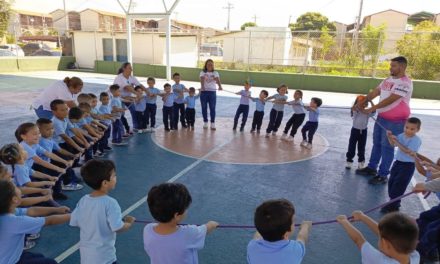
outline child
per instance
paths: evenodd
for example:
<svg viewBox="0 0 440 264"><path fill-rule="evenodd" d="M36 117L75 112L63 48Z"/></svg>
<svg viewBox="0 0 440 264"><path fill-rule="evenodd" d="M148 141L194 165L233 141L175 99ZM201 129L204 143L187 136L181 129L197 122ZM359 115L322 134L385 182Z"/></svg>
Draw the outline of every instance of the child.
<svg viewBox="0 0 440 264"><path fill-rule="evenodd" d="M195 107L196 101L200 96L200 94L195 95L195 89L194 87L190 87L189 90L189 94L184 100L184 102L186 105L185 115L186 119L187 126L192 130L194 130L195 116Z"/></svg>
<svg viewBox="0 0 440 264"><path fill-rule="evenodd" d="M294 231L295 211L293 204L289 201L284 199L266 201L256 208L254 217L254 221L257 231L253 240L250 241L247 247L247 259L249 264L286 263L300 263L305 255L305 244L308 238L312 223L309 220L302 223L296 240L289 240Z"/></svg>
<svg viewBox="0 0 440 264"><path fill-rule="evenodd" d="M150 125L150 132L155 132L156 118L157 104L156 106L157 96L162 96L161 91L157 88L154 87L155 83L155 79L153 77L149 77L147 80L148 87L147 90L147 101L145 113L145 117L147 125L147 126Z"/></svg>
<svg viewBox="0 0 440 264"><path fill-rule="evenodd" d="M121 118L123 113L125 112L125 110L122 105L122 102L120 97L121 93L119 85L115 84L114 84L109 87L111 95L112 93L112 98L110 104L112 108L112 114L114 114L115 118L115 119L112 124L112 144L119 146L124 145L126 145L126 143L122 142L122 135L124 128L122 124Z"/></svg>
<svg viewBox="0 0 440 264"><path fill-rule="evenodd" d="M351 169L356 150L356 144L358 151L358 169L363 169L365 166L365 148L367 140L367 131L369 118L376 113L367 114L357 107L359 103L364 109L368 106L368 102L365 96L359 96L357 97L351 110L351 116L353 120L353 124L350 135L349 142L348 150L346 154L346 169ZM372 101L371 103L373 106L374 104ZM360 103L364 102L362 105Z"/></svg>
<svg viewBox="0 0 440 264"><path fill-rule="evenodd" d="M44 257L42 254L27 252L23 252L25 238L26 234L38 234L41 230L43 226L55 225L62 224L69 221L70 216L68 207L52 208L33 207L28 209L22 208L17 208L21 202L21 191L13 185L10 181L1 180L0 183L0 258L0 263L34 263L57 264L55 260ZM57 215L50 215L52 214L59 214Z"/></svg>
<svg viewBox="0 0 440 264"><path fill-rule="evenodd" d="M165 129L166 132L170 132L173 128L172 121L173 123L173 113L174 93L171 92L171 86L169 83L165 83L167 84L164 84L164 89L165 93L162 99L163 101L163 110L162 108L163 116L163 121ZM170 126L171 124L171 128L170 130Z"/></svg>
<svg viewBox="0 0 440 264"><path fill-rule="evenodd" d="M93 158L93 144L97 141L96 137L89 136L89 135L85 129L85 125L88 125L84 118L85 116L84 112L78 107L72 107L69 111L69 121L73 128L67 131L67 135L72 138L73 138L76 143L80 146L85 148L84 156L84 160L87 161ZM88 128L91 130L93 129L90 127Z"/></svg>
<svg viewBox="0 0 440 264"><path fill-rule="evenodd" d="M322 104L322 100L319 98L313 97L310 102L310 105L305 107L306 110L309 111L309 119L303 127L301 131L302 133L303 140L301 144L304 147L310 149L312 148L312 144L314 135L316 133L318 126L319 119L319 115L320 113L319 108ZM308 131L308 140L306 134Z"/></svg>
<svg viewBox="0 0 440 264"><path fill-rule="evenodd" d="M164 183L153 187L149 190L147 201L150 212L153 217L158 223L149 224L145 226L143 233L144 248L150 259L151 263L170 264L180 263L183 264L194 264L198 263L198 258L197 251L203 248L206 235L210 233L218 226L218 222L210 221L202 226L188 225L178 225L186 217L188 208L192 201L191 196L186 187L179 183Z"/></svg>
<svg viewBox="0 0 440 264"><path fill-rule="evenodd" d="M240 102L240 104L237 110L235 115L234 120L233 130L236 131L238 123L238 120L241 114L243 114L240 128L240 132L244 132L244 127L246 123L248 117L249 109L249 101L251 94L250 90L251 86L250 82L246 81L244 85L244 90L239 91L241 92L236 93L237 95L241 95Z"/></svg>
<svg viewBox="0 0 440 264"><path fill-rule="evenodd" d="M419 118L410 117L405 124L404 132L396 137L392 133L391 131L387 131L387 135L390 143L393 146L397 146L398 148L390 173L390 177L388 183L388 194L391 200L402 195L403 195L407 187L410 182L415 170L415 166L414 153L417 153L422 143L420 138L416 135L419 131L421 126L421 122ZM398 211L400 207L400 200L381 208L381 212L386 213L396 211Z"/></svg>
<svg viewBox="0 0 440 264"><path fill-rule="evenodd" d="M99 113L103 115L104 115L103 121L102 119L103 124L107 126L107 130L105 132L101 142L103 150L106 151L111 151L112 149L108 144L108 140L110 136L111 132L111 126L113 118L112 112L112 108L110 106L110 98L108 94L109 93L103 92L100 94L100 98L101 106L99 106Z"/></svg>
<svg viewBox="0 0 440 264"><path fill-rule="evenodd" d="M256 130L259 135L264 115L264 111L266 99L268 97L268 93L266 90L262 90L259 95L259 98L250 97L251 100L256 103L256 109L253 116L252 127L250 133L254 133Z"/></svg>
<svg viewBox="0 0 440 264"><path fill-rule="evenodd" d="M134 104L136 113L136 118L138 126L138 133L140 134L142 133L147 132L146 118L144 114L145 114L146 109L147 97L144 93L144 88L141 86L136 86L135 89L136 96Z"/></svg>
<svg viewBox="0 0 440 264"><path fill-rule="evenodd" d="M272 135L276 135L276 131L277 132L282 120L284 111L284 107L286 100L287 102L288 97L286 96L288 87L286 86L288 85L281 84L277 89L278 94L276 94L267 98L266 101L268 100L275 99L273 102L273 107L270 113L270 118L268 126L266 130L266 137L269 137L272 131Z"/></svg>
<svg viewBox="0 0 440 264"><path fill-rule="evenodd" d="M281 139L289 142L293 142L294 138L295 135L298 129L302 124L305 118L305 114L304 105L302 101L303 96L303 92L300 90L296 90L293 96L294 100L295 101L288 102L287 104L292 106L294 113L291 118L290 118L286 124L283 135L282 135ZM290 136L289 137L287 136L289 132L290 128L291 128Z"/></svg>
<svg viewBox="0 0 440 264"><path fill-rule="evenodd" d="M418 236L418 229L414 220L403 214L399 213L395 213L389 214L383 217L378 224L372 219L364 214L360 211L353 212L353 220L362 222L368 226L379 238L378 246L379 250L373 247L355 227L350 222L344 214L337 217L337 221L341 224L347 233L361 251L362 263L368 264L391 263L398 263L419 264L420 254L415 250Z"/></svg>
<svg viewBox="0 0 440 264"><path fill-rule="evenodd" d="M185 114L184 93L189 91L188 90L184 85L180 83L181 77L179 73L174 73L173 75L173 79L175 83L172 87L173 93L175 95L174 99L173 110L173 117L172 122L171 129L177 130L178 128L179 116L179 111L180 113L180 120L182 127L183 128L187 128L187 126L185 122Z"/></svg>
<svg viewBox="0 0 440 264"><path fill-rule="evenodd" d="M89 160L81 169L81 175L87 185L93 189L91 193L81 198L71 216L70 225L80 229L80 249L81 263L113 263L117 262L115 245L116 237L116 233L127 231L131 227L136 218L127 215L123 221L120 207L117 201L107 194L116 187L116 175L115 166L113 162L109 160Z"/></svg>

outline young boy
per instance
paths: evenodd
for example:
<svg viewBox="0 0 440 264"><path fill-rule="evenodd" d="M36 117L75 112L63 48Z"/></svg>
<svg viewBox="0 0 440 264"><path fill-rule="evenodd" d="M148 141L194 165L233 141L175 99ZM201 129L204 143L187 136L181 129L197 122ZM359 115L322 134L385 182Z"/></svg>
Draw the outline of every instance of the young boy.
<svg viewBox="0 0 440 264"><path fill-rule="evenodd" d="M114 84L109 87L111 95L112 93L112 98L110 104L112 108L112 114L114 114L115 118L115 119L112 124L112 144L119 146L124 145L126 145L126 143L122 142L122 136L124 128L122 124L121 118L123 113L125 112L125 110L122 105L122 102L120 97L121 93L119 85L115 84Z"/></svg>
<svg viewBox="0 0 440 264"><path fill-rule="evenodd" d="M111 132L111 126L113 118L112 111L112 109L109 104L110 102L110 98L108 94L109 93L103 92L100 95L100 99L101 105L98 109L99 113L103 115L103 121L102 119L103 124L107 126L107 130L105 132L101 142L103 150L105 151L109 151L113 149L108 145L108 140L110 136Z"/></svg>
<svg viewBox="0 0 440 264"><path fill-rule="evenodd" d="M120 207L117 201L107 194L116 187L116 175L115 166L113 162L109 160L91 160L84 165L81 169L81 175L87 185L93 189L91 193L81 198L71 216L70 225L74 227L79 227L80 231L80 249L81 263L114 263L117 261L115 244L116 240L116 233L127 231L131 227L136 218L127 215L123 220Z"/></svg>
<svg viewBox="0 0 440 264"><path fill-rule="evenodd" d="M251 94L250 90L251 86L250 82L245 80L244 89L239 92L235 93L238 95L241 95L240 102L240 104L236 112L234 119L233 131L236 131L240 115L242 114L242 120L240 128L240 132L244 132L244 127L246 123L249 111L249 101Z"/></svg>
<svg viewBox="0 0 440 264"><path fill-rule="evenodd" d="M302 146L308 149L311 149L314 135L316 133L318 126L319 119L319 115L320 113L319 108L322 104L322 100L319 98L313 97L310 102L310 105L305 107L306 110L309 111L309 119L303 127L301 131L302 133L303 140L301 144L301 146ZM306 134L308 131L308 140Z"/></svg>
<svg viewBox="0 0 440 264"><path fill-rule="evenodd" d="M145 114L146 109L147 97L144 93L144 88L141 86L136 86L135 89L136 96L134 104L135 108L137 124L138 124L138 133L140 134L142 133L147 132L147 128Z"/></svg>
<svg viewBox="0 0 440 264"><path fill-rule="evenodd" d="M156 118L157 104L156 106L157 96L162 96L161 91L157 88L154 87L155 83L155 79L152 77L148 77L147 82L148 88L146 89L147 97L147 101L145 113L146 124L150 126L150 132L155 132Z"/></svg>
<svg viewBox="0 0 440 264"><path fill-rule="evenodd" d="M188 208L192 201L191 196L186 187L179 183L165 183L152 187L149 192L147 201L150 212L153 217L158 223L150 224L146 225L143 232L144 248L152 263L161 264L173 264L177 263L186 264L198 264L198 256L197 251L203 248L206 235L213 231L218 226L218 222L210 221L202 226L188 225L178 225L186 216Z"/></svg>
<svg viewBox="0 0 440 264"><path fill-rule="evenodd" d="M403 214L399 213L392 213L383 217L378 224L372 219L364 214L360 211L353 212L353 220L362 222L368 226L379 238L378 246L379 250L373 247L355 227L350 222L344 214L337 217L337 221L341 224L349 236L361 251L362 263L369 264L401 263L412 264L419 264L420 255L415 249L417 244L418 234L418 229L414 220Z"/></svg>
<svg viewBox="0 0 440 264"><path fill-rule="evenodd" d="M303 96L303 92L300 90L296 90L293 95L294 100L286 104L291 105L294 113L293 114L286 124L283 135L282 135L281 139L289 142L293 142L298 129L302 124L305 118L305 112L304 105L302 101ZM291 128L290 135L289 137L288 135L289 131Z"/></svg>
<svg viewBox="0 0 440 264"><path fill-rule="evenodd" d="M185 114L184 93L189 91L188 90L184 85L180 83L181 79L181 77L179 73L174 73L173 75L173 79L175 83L172 87L173 94L175 95L174 99L173 110L173 117L172 122L171 129L177 130L178 128L179 116L179 111L180 113L180 120L182 127L183 128L187 128L187 126L185 122Z"/></svg>
<svg viewBox="0 0 440 264"><path fill-rule="evenodd" d="M95 142L98 140L95 138L89 137L86 130L83 129L83 125L86 124L84 118L84 112L78 107L72 107L69 111L69 121L74 129L67 131L68 136L74 139L78 145L85 148L84 157L85 162L93 158L93 142Z"/></svg>
<svg viewBox="0 0 440 264"><path fill-rule="evenodd" d="M251 100L256 103L256 109L254 112L252 124L251 133L254 133L256 130L259 135L264 115L264 111L266 100L269 94L266 90L262 90L259 95L259 98L250 97Z"/></svg>
<svg viewBox="0 0 440 264"><path fill-rule="evenodd" d="M175 94L171 92L171 86L169 83L165 83L167 84L164 84L164 89L165 93L162 99L163 101L163 110L162 108L163 114L163 121L166 133L167 132L171 132L169 131L174 130L172 122L173 122L173 107ZM171 124L171 128L170 130L170 126Z"/></svg>
<svg viewBox="0 0 440 264"><path fill-rule="evenodd" d="M26 234L38 234L44 226L62 224L69 221L70 216L68 207L51 208L43 207L21 208L17 208L21 202L21 191L10 181L0 180L0 263L37 263L56 264L56 261L45 257L41 254L28 252L23 252L25 238ZM50 215L52 214L60 214L58 215Z"/></svg>
<svg viewBox="0 0 440 264"><path fill-rule="evenodd" d="M293 204L289 201L284 199L277 200L270 200L266 201L256 208L254 217L254 221L257 231L253 240L250 241L247 247L247 259L249 264L265 264L270 263L285 264L289 263L300 264L305 255L305 244L308 238L312 223L309 220L302 223L296 240L289 240L294 231L295 211Z"/></svg>
<svg viewBox="0 0 440 264"><path fill-rule="evenodd" d="M397 146L398 148L390 173L390 177L388 183L388 194L391 200L402 195L403 195L407 187L410 182L415 170L415 166L414 153L417 153L422 143L420 138L416 135L419 131L421 126L421 122L419 118L412 117L407 120L404 128L404 132L396 137L392 133L391 131L387 131L388 140L392 146ZM400 207L400 200L381 208L381 212L386 213L396 211L398 211Z"/></svg>
<svg viewBox="0 0 440 264"><path fill-rule="evenodd" d="M186 119L187 126L192 130L194 130L195 116L196 115L195 108L196 101L200 96L200 94L195 95L195 89L194 87L190 87L189 90L189 94L186 98L185 96L184 102L186 105L185 115Z"/></svg>

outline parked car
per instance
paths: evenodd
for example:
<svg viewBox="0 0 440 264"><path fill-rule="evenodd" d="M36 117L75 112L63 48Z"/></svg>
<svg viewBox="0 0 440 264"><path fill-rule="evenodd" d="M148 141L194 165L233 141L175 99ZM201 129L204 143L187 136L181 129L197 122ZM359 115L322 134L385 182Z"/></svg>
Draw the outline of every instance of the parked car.
<svg viewBox="0 0 440 264"><path fill-rule="evenodd" d="M55 51L44 49L40 49L36 51L33 53L29 55L31 56L61 56L61 52L59 51Z"/></svg>
<svg viewBox="0 0 440 264"><path fill-rule="evenodd" d="M3 50L7 50L13 53L15 57L16 56L25 56L23 49L19 46L15 44L3 44L5 45L0 45L0 49Z"/></svg>
<svg viewBox="0 0 440 264"><path fill-rule="evenodd" d="M0 57L15 57L16 55L10 51L5 49L0 49Z"/></svg>
<svg viewBox="0 0 440 264"><path fill-rule="evenodd" d="M35 52L40 49L49 50L50 50L50 47L45 44L35 43L29 43L23 46L23 50L26 56L29 56Z"/></svg>

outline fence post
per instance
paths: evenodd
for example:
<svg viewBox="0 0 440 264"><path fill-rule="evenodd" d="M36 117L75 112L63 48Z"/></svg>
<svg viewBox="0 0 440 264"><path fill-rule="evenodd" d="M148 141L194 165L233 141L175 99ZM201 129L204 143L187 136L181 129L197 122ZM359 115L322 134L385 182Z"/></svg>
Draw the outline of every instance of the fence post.
<svg viewBox="0 0 440 264"><path fill-rule="evenodd" d="M274 53L275 45L274 47L275 40L275 36L273 39L272 48L271 61L271 65L273 65Z"/></svg>
<svg viewBox="0 0 440 264"><path fill-rule="evenodd" d="M250 64L251 48L252 48L251 41L251 33L253 32L249 31L249 39L248 50L248 54L247 58L248 56L247 65L247 70L249 73L250 69Z"/></svg>
<svg viewBox="0 0 440 264"><path fill-rule="evenodd" d="M309 43L310 35L310 31L307 31L306 49L306 52L304 61L303 74L307 73L306 72L307 67L308 63L309 51Z"/></svg>
<svg viewBox="0 0 440 264"><path fill-rule="evenodd" d="M235 53L236 45L235 47L236 37L233 37L233 47L232 51L233 49L232 59L232 63L235 63ZM223 51L223 62L224 60L224 50ZM223 47L224 49L224 44L223 43Z"/></svg>
<svg viewBox="0 0 440 264"><path fill-rule="evenodd" d="M372 71L372 78L375 78L376 76L376 72L378 64L378 62L381 52L381 47L380 49L382 42L382 35L383 37L382 31L379 36L377 51L377 58L375 59Z"/></svg>

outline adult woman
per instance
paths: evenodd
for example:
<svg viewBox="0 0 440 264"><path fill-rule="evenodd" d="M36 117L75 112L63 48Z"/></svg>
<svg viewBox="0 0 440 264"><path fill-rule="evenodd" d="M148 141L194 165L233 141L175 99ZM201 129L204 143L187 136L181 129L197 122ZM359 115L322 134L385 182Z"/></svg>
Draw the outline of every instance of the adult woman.
<svg viewBox="0 0 440 264"><path fill-rule="evenodd" d="M118 74L114 81L114 84L118 84L121 89L121 98L127 108L130 112L132 119L133 126L135 130L138 129L137 119L135 118L136 114L133 98L131 95L135 93L134 88L139 85L142 86L138 80L132 75L132 68L131 63L127 62L122 64L121 68L118 70ZM127 120L124 115L120 118L127 132L130 133L130 129Z"/></svg>
<svg viewBox="0 0 440 264"><path fill-rule="evenodd" d="M200 99L202 108L202 112L204 123L203 129L208 129L208 116L207 109L209 104L211 129L215 131L215 119L216 111L215 113L216 101L216 96L217 84L218 86L218 90L222 90L220 79L218 72L214 70L214 64L213 60L209 59L205 62L205 64L203 69L200 73L201 88Z"/></svg>
<svg viewBox="0 0 440 264"><path fill-rule="evenodd" d="M50 106L51 102L56 99L61 99L67 104L69 108L76 106L76 95L80 93L83 87L83 82L80 78L76 77L71 78L67 77L61 81L57 81L44 89L42 93L35 99L32 105L36 113L39 118L44 118L51 119L53 116Z"/></svg>

